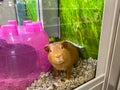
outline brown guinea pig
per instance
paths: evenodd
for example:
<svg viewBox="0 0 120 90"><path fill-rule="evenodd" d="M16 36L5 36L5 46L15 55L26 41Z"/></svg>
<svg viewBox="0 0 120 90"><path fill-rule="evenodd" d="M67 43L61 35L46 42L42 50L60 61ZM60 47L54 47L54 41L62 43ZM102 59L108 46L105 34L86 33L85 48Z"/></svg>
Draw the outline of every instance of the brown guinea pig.
<svg viewBox="0 0 120 90"><path fill-rule="evenodd" d="M48 59L51 64L53 67L53 72L54 76L57 76L58 74L59 69L60 71L62 70L66 72L66 78L69 79L71 74L71 72L73 65L76 65L79 59L79 55L78 50L73 44L67 41L58 41L60 42L55 42L48 45L46 45L44 49L48 52Z"/></svg>

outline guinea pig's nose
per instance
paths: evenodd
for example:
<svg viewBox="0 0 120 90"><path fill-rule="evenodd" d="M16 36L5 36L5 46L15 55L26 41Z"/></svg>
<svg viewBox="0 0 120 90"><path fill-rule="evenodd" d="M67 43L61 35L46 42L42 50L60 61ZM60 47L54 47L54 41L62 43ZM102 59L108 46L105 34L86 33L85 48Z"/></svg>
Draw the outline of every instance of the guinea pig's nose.
<svg viewBox="0 0 120 90"><path fill-rule="evenodd" d="M61 56L62 55L57 55L56 58L60 58Z"/></svg>

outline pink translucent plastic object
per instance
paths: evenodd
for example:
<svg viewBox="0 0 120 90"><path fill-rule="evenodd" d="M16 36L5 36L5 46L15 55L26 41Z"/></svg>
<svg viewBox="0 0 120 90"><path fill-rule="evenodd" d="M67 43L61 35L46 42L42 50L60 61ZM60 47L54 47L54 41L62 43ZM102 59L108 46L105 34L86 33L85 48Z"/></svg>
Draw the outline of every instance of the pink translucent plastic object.
<svg viewBox="0 0 120 90"><path fill-rule="evenodd" d="M12 36L17 36L18 34L17 27L14 25L5 25L1 26L1 28L3 37Z"/></svg>
<svg viewBox="0 0 120 90"><path fill-rule="evenodd" d="M8 24L14 25L17 26L17 21L15 20L8 20Z"/></svg>
<svg viewBox="0 0 120 90"><path fill-rule="evenodd" d="M2 25L1 28L1 35L2 37L1 38L5 40L9 43L14 43L12 44L16 43L19 43L20 41L20 37L19 39L18 34L17 27L14 25Z"/></svg>
<svg viewBox="0 0 120 90"><path fill-rule="evenodd" d="M43 31L42 24L41 22L34 22L32 23L34 28L34 32L40 32L42 29Z"/></svg>
<svg viewBox="0 0 120 90"><path fill-rule="evenodd" d="M34 32L34 28L32 23L27 23L25 26L25 33L28 34L33 34Z"/></svg>
<svg viewBox="0 0 120 90"><path fill-rule="evenodd" d="M26 24L31 23L32 23L32 20L25 20L23 23L23 25L19 26L18 29L20 35L23 35L24 38L24 34L26 33Z"/></svg>
<svg viewBox="0 0 120 90"><path fill-rule="evenodd" d="M51 66L48 60L47 55L48 55L46 51L44 50L45 44L46 46L49 42L49 39L47 34L44 29L43 30L42 23L40 22L36 22L38 26L35 26L39 28L34 29L36 33L36 30L37 31L41 31L38 33L37 32L34 39L35 42L40 42L40 43L35 45L37 49L38 48L40 51L40 60L43 60L38 63L41 65L41 68L44 72L44 70L47 71ZM40 39L37 39L38 38ZM42 53L41 54L41 52L42 52ZM44 65L46 66L43 66Z"/></svg>
<svg viewBox="0 0 120 90"><path fill-rule="evenodd" d="M25 88L31 84L35 79L37 79L41 72L49 72L47 71L51 70L51 66L48 60L47 55L49 55L45 51L44 49L45 45L49 43L48 35L42 27L42 23L40 22L33 22L35 23L30 23L26 24L25 28L27 33L22 36L18 34L18 31L15 25L10 25L12 24L1 26L2 36L2 38L0 38L0 87L1 85L0 90L25 90Z"/></svg>
<svg viewBox="0 0 120 90"><path fill-rule="evenodd" d="M41 22L36 22L32 23L26 24L26 32L28 37L24 39L28 39L23 41L26 41L26 43L34 47L35 47L36 50L39 54L39 58L40 56L38 63L37 64L40 69L41 70L47 72L50 68L51 66L48 60L47 55L48 55L47 52L45 52L44 48L46 44L50 43L49 42L48 35L47 34L42 27L42 26Z"/></svg>
<svg viewBox="0 0 120 90"><path fill-rule="evenodd" d="M27 23L32 23L32 20L26 20L23 22L23 26L26 26Z"/></svg>
<svg viewBox="0 0 120 90"><path fill-rule="evenodd" d="M33 82L33 80L37 79L37 78L39 75L41 71L40 72L40 68L39 70L37 66L37 61L39 58L39 57L35 49L31 46L24 44L19 44L21 43L15 44L8 44L5 40L1 39L0 40L0 87L1 85L0 90L25 90L25 88Z"/></svg>
<svg viewBox="0 0 120 90"><path fill-rule="evenodd" d="M18 28L19 28L16 20L8 20L8 25L14 25L17 29L18 30ZM18 32L18 31L17 31L17 32Z"/></svg>
<svg viewBox="0 0 120 90"><path fill-rule="evenodd" d="M0 39L2 36L1 25L0 28Z"/></svg>

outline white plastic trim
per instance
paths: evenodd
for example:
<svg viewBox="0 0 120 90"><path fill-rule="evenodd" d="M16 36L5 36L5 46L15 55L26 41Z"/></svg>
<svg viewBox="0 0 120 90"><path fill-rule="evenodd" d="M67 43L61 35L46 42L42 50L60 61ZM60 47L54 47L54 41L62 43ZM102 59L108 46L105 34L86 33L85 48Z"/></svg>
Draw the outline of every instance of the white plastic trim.
<svg viewBox="0 0 120 90"><path fill-rule="evenodd" d="M40 17L39 4L39 0L36 0L36 5L37 17L37 21L40 21Z"/></svg>
<svg viewBox="0 0 120 90"><path fill-rule="evenodd" d="M119 81L117 86L117 90L120 90L120 75L119 77Z"/></svg>
<svg viewBox="0 0 120 90"><path fill-rule="evenodd" d="M97 84L88 90L94 90L95 89L95 90L101 90L99 86L102 85L104 83L104 81ZM96 87L97 89L95 89ZM98 87L99 87L99 88ZM101 88L102 88L102 87Z"/></svg>
<svg viewBox="0 0 120 90"><path fill-rule="evenodd" d="M116 35L115 44L114 48L113 55L110 68L109 76L107 77L109 77L108 80L107 90L116 90L117 89L118 79L119 81L120 67L120 48L119 50L120 46L120 12L119 14L119 21L117 30Z"/></svg>
<svg viewBox="0 0 120 90"><path fill-rule="evenodd" d="M103 17L102 29L100 43L99 49L98 62L96 76L98 76L102 74L106 73L107 70L109 65L110 65L111 60L110 60L112 56L113 52L112 53L114 45L115 33L116 35L115 24L116 24L115 21L115 17L114 13L116 12L116 0L105 0L105 5Z"/></svg>
<svg viewBox="0 0 120 90"><path fill-rule="evenodd" d="M44 27L44 25L43 22L44 24L43 19L43 9L42 4L42 0L36 0L37 6L37 11L38 21L41 21L42 23L43 29Z"/></svg>
<svg viewBox="0 0 120 90"><path fill-rule="evenodd" d="M97 86L95 85L98 85L104 82L104 74L100 76L95 78L84 84L79 87L78 87L75 89L73 90L89 90L95 87Z"/></svg>
<svg viewBox="0 0 120 90"><path fill-rule="evenodd" d="M115 48L119 49L115 46L117 31L119 16L119 11L120 5L119 7L120 1L118 0L116 0L112 1L114 0L109 0L108 3L111 3L111 7L113 8L109 8L113 11L111 11L112 13L111 12L112 16L112 19L111 26L109 25L111 33L110 31L110 37L108 38L110 38L108 42L107 41L108 45L108 52L106 57L106 61L105 70L102 72L105 73L105 80L104 78L105 84L104 82L103 86L102 90L111 90L109 89L107 88L109 83L108 80L109 82L109 78L108 78L110 74L111 66L113 64L112 61L113 57L115 60L114 55L114 48ZM111 14L109 13L108 13L109 15ZM110 89L112 90L114 89Z"/></svg>

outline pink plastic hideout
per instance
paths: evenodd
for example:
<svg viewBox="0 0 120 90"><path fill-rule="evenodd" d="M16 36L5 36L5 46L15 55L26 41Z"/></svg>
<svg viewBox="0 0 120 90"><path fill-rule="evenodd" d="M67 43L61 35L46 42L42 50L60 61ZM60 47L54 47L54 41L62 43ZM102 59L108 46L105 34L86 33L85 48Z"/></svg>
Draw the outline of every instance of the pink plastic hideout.
<svg viewBox="0 0 120 90"><path fill-rule="evenodd" d="M47 52L45 52L44 47L45 45L49 43L48 35L42 27L42 23L40 22L33 22L30 20L32 22L29 22L25 21L23 26L18 26L16 21L14 20L9 20L7 25L2 25L0 28L0 90L25 90L25 88L29 86L34 80L38 78L41 72L47 72L51 70L51 66L48 60L47 56ZM20 30L22 30L22 34L21 32Z"/></svg>

